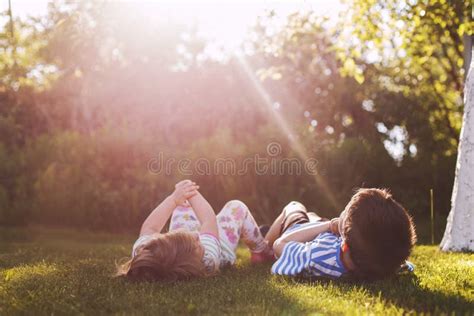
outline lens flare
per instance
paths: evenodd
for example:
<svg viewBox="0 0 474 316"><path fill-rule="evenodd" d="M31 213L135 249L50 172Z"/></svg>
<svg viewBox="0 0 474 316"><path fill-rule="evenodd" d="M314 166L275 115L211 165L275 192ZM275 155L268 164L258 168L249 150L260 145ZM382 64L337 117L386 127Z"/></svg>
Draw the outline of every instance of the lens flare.
<svg viewBox="0 0 474 316"><path fill-rule="evenodd" d="M263 106L266 106L270 111L272 118L283 132L285 135L295 135L295 133L282 115L280 111L275 111L273 106L274 102L271 97L266 91L261 82L256 76L254 72L244 56L238 56L239 65L241 66L244 72L263 101ZM321 188L331 204L336 210L339 210L340 206L329 187L324 178L317 173L313 173L314 179L318 186ZM290 144L300 159L307 161L310 157L302 144L294 137L290 137Z"/></svg>

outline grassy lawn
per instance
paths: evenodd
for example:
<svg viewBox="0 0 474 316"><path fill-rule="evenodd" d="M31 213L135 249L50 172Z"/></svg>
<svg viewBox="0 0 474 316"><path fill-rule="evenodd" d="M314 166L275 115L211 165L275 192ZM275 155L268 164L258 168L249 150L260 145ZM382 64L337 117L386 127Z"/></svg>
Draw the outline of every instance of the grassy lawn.
<svg viewBox="0 0 474 316"><path fill-rule="evenodd" d="M23 314L180 314L305 314L313 313L330 314L401 314L411 312L421 312L474 314L474 254L443 254L435 246L417 246L411 259L417 266L415 274L371 284L358 284L340 281L316 280L304 282L269 275L270 265L253 267L249 263L247 250L239 249L239 260L236 267L225 271L218 277L171 284L134 284L111 278L114 268L114 261L129 254L133 236L118 237L113 235L84 233L40 229L26 230L0 229L0 315Z"/></svg>

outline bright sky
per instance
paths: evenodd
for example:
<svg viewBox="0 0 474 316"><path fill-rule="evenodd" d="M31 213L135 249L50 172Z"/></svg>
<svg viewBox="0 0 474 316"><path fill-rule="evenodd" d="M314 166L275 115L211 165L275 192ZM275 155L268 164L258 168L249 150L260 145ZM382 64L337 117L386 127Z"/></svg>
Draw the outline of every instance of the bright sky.
<svg viewBox="0 0 474 316"><path fill-rule="evenodd" d="M245 0L223 0L219 1L213 0L192 1L188 0L166 0L162 1L142 0L119 0L115 2L142 5L150 16L157 12L156 5L163 4L167 7L179 6L180 10L170 10L170 14L181 20L198 25L202 35L208 39L215 41L230 49L238 46L245 36L249 27L255 22L256 18L267 10L272 8L278 17L284 17L293 12L300 11L312 10L318 14L327 16L334 20L344 7L339 0L289 0L285 1ZM47 4L51 0L11 0L13 15L23 17L31 15L42 15L47 13ZM0 11L8 10L8 0L0 0Z"/></svg>

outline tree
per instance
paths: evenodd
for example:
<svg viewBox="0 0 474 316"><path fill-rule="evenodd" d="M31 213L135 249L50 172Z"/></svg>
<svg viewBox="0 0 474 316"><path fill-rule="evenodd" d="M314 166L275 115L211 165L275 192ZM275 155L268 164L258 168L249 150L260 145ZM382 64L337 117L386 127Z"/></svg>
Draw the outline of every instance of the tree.
<svg viewBox="0 0 474 316"><path fill-rule="evenodd" d="M447 225L442 242L440 246L443 251L464 251L462 250L474 251L474 115L473 111L474 101L474 61L471 60L470 68L468 78L465 87L465 101L463 122L463 126L461 131L456 169L456 174L452 197L452 208L449 214Z"/></svg>

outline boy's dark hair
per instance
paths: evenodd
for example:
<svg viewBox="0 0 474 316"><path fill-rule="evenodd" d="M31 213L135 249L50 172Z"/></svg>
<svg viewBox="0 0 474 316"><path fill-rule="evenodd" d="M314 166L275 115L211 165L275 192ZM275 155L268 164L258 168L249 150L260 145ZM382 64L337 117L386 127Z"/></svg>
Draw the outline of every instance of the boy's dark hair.
<svg viewBox="0 0 474 316"><path fill-rule="evenodd" d="M404 208L397 202L386 189L360 189L355 193L346 207L346 218L344 229L345 240L349 248L350 256L356 267L353 273L354 277L369 280L381 279L393 274L397 271L400 266L408 257L416 240L416 235L412 219Z"/></svg>

